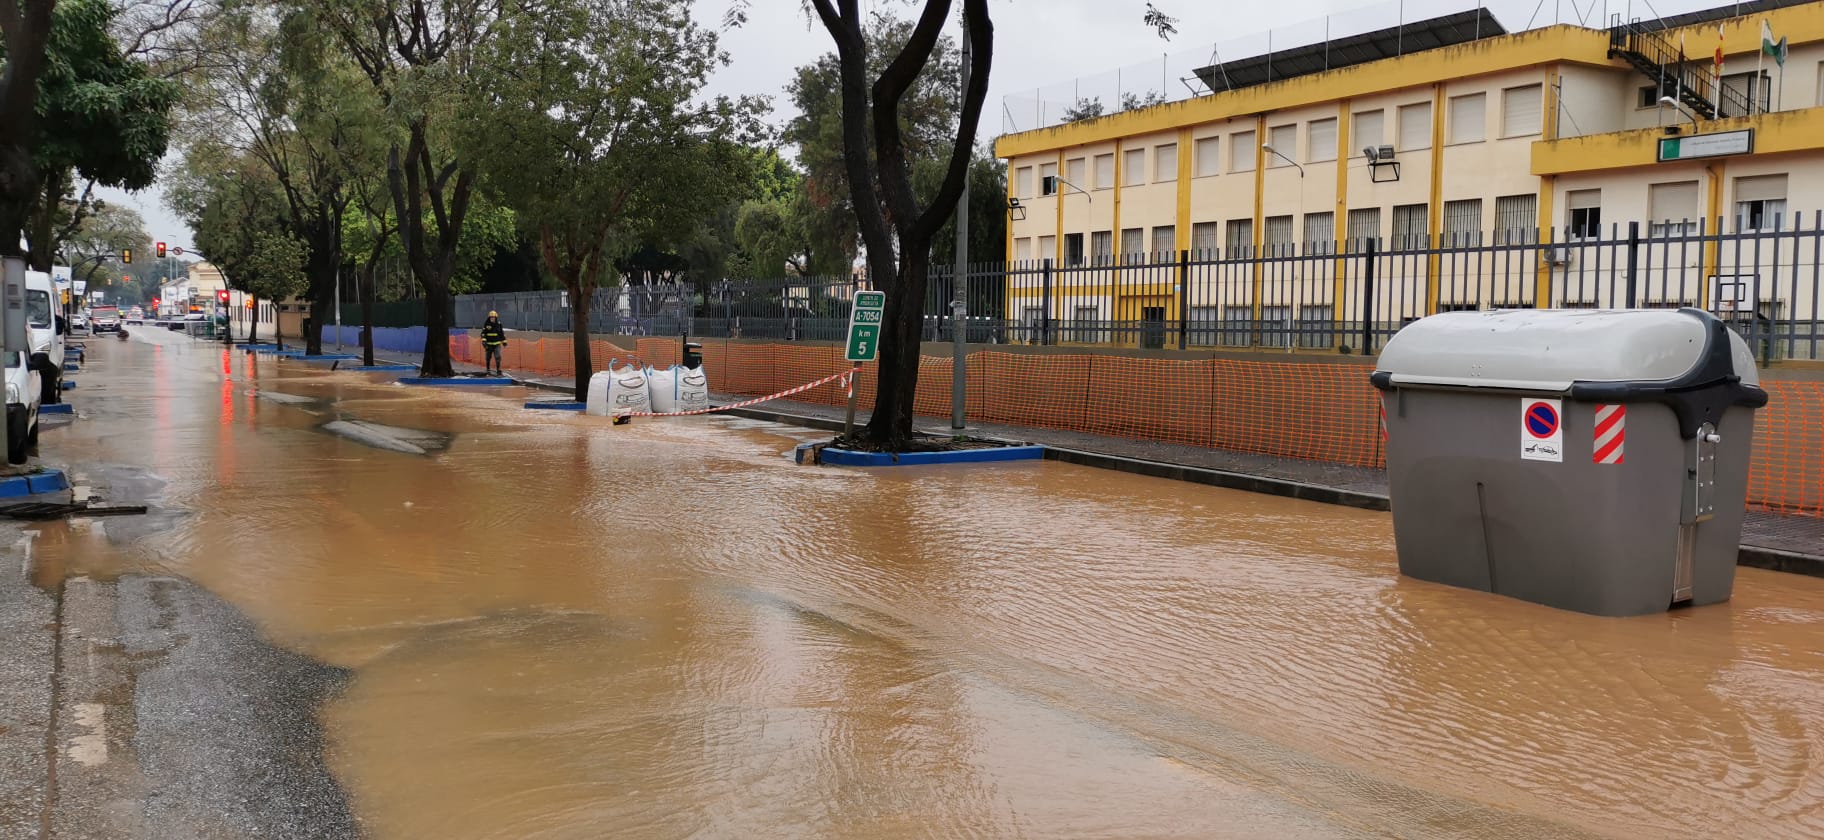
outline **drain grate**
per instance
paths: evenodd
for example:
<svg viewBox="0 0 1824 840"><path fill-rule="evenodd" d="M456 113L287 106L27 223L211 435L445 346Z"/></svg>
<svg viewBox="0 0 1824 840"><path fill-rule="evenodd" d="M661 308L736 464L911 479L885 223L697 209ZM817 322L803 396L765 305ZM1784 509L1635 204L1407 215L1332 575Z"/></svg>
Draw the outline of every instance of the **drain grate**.
<svg viewBox="0 0 1824 840"><path fill-rule="evenodd" d="M145 514L148 510L145 505L124 505L94 506L87 503L61 503L35 502L9 505L0 508L0 517L32 521L47 521L75 515L97 516Z"/></svg>

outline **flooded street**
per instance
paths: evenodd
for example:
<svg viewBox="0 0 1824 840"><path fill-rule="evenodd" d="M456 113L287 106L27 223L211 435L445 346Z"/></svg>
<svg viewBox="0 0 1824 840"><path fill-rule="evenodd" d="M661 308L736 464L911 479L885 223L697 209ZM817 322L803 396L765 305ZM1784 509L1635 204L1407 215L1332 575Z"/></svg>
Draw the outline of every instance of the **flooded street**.
<svg viewBox="0 0 1824 840"><path fill-rule="evenodd" d="M159 478L152 516L98 528L46 525L35 554L39 577L155 572L192 580L244 613L269 643L351 672L346 687L319 709L327 764L373 838L819 837L1824 837L1824 580L1741 568L1732 603L1635 619L1599 618L1398 578L1388 515L1052 463L868 471L794 466L790 448L828 434L726 417L609 424L605 418L522 410L525 389L408 389L385 377L245 354L147 330L128 342L94 341L75 399L84 418L44 437L46 458Z"/></svg>

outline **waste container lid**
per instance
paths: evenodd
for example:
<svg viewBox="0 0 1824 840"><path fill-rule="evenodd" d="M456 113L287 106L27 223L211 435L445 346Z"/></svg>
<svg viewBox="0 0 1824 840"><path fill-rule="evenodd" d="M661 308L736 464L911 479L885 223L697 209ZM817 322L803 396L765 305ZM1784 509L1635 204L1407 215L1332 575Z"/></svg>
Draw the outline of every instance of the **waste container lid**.
<svg viewBox="0 0 1824 840"><path fill-rule="evenodd" d="M1489 388L1559 393L1569 392L1576 383L1639 383L1695 385L1732 376L1741 384L1759 384L1753 356L1745 342L1706 312L1693 309L1672 310L1508 310L1442 313L1411 323L1392 338L1381 353L1374 383L1383 388L1397 385ZM1729 348L1719 355L1713 345L1718 340L1729 342Z"/></svg>

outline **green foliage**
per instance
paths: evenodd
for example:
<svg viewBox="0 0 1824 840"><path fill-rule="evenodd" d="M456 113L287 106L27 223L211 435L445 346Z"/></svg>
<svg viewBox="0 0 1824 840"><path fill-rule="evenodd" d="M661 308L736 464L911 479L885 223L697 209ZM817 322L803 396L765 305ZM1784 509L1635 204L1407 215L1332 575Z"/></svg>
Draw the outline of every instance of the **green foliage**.
<svg viewBox="0 0 1824 840"><path fill-rule="evenodd" d="M176 84L151 76L143 65L123 57L109 30L117 12L109 0L59 0L55 8L45 70L39 80L38 121L34 160L44 173L74 169L81 178L106 186L136 190L151 185L170 138L170 112L179 97Z"/></svg>
<svg viewBox="0 0 1824 840"><path fill-rule="evenodd" d="M1008 214L1007 205L1007 171L1005 162L995 158L990 150L978 150L972 160L969 171L968 218L969 227L968 262L997 262L1005 259ZM953 266L955 259L955 219L953 214L933 238L931 249L933 266ZM944 175L944 164L927 163L914 170L914 181L920 184L920 192L935 192Z"/></svg>
<svg viewBox="0 0 1824 840"><path fill-rule="evenodd" d="M71 235L64 240L60 253L62 263L72 266L74 278L87 280L98 285L117 280L124 274L119 259L123 250L132 249L145 261L153 260L152 240L140 215L131 208L97 201L93 208Z"/></svg>
<svg viewBox="0 0 1824 840"><path fill-rule="evenodd" d="M231 286L264 299L283 300L303 293L308 287L305 269L309 254L308 245L292 230L282 184L257 162L244 157L224 162L203 174L193 167L171 187L171 202L194 231L198 249L221 270Z"/></svg>
<svg viewBox="0 0 1824 840"><path fill-rule="evenodd" d="M799 113L785 128L784 139L796 145L807 177L800 211L812 253L832 255L820 267L840 264L844 270L856 259L858 235L844 161L839 65L835 54L829 53L798 69L787 90ZM915 169L928 160L940 164L948 160L960 112L960 50L948 36L939 39L924 69L900 103L899 116L908 162ZM884 14L875 14L866 32L869 77L877 79L911 34L913 23ZM932 194L927 191L919 196L922 202Z"/></svg>
<svg viewBox="0 0 1824 840"><path fill-rule="evenodd" d="M613 260L640 245L677 248L719 210L763 182L760 173L778 169L739 141L757 138L759 101L699 97L710 71L726 63L714 33L694 23L687 0L629 0L615 3L576 3L545 8L542 14L506 19L474 70L474 92L458 141L484 176L487 190L515 212L519 226L537 241L547 269L570 289L586 289L614 281Z"/></svg>

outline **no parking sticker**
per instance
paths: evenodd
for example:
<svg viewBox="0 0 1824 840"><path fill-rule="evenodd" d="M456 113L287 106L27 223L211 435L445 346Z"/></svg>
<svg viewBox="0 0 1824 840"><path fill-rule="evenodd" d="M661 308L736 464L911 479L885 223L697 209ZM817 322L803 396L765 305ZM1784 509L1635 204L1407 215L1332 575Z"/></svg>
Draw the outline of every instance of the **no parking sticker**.
<svg viewBox="0 0 1824 840"><path fill-rule="evenodd" d="M1521 398L1521 455L1523 459L1556 462L1563 462L1563 436L1561 424L1561 400L1553 399Z"/></svg>

